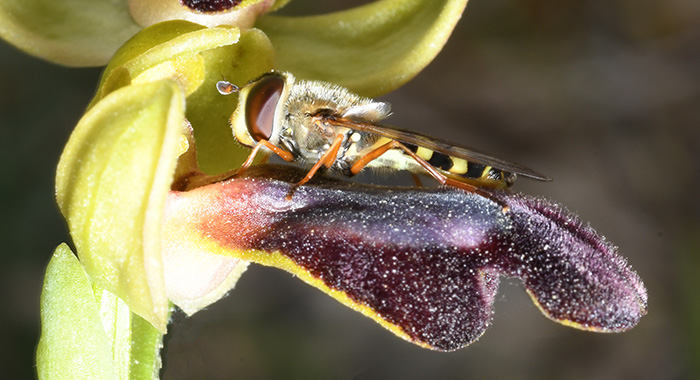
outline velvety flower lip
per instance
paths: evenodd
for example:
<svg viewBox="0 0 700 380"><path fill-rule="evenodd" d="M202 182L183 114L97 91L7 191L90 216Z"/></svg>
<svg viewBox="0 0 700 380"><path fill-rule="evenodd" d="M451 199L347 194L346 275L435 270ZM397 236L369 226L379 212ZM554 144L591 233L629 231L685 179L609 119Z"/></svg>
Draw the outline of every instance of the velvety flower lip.
<svg viewBox="0 0 700 380"><path fill-rule="evenodd" d="M589 226L584 224L574 215L563 208L544 199L514 194L503 193L496 196L511 208L512 234L501 242L500 250L512 254L500 256L498 264L504 273L522 279L531 297L545 315L558 322L585 330L604 332L624 331L634 326L647 311L647 293L642 281L612 245L601 237Z"/></svg>
<svg viewBox="0 0 700 380"><path fill-rule="evenodd" d="M447 351L464 347L479 338L490 324L495 295L501 275L520 278L535 302L548 317L563 324L591 331L616 332L632 328L646 312L646 291L640 279L613 247L566 210L550 202L520 194L494 191L493 197L511 209L504 213L502 205L484 197L452 188L433 189L397 188L352 184L321 178L297 189L291 201L284 197L304 171L287 167L265 165L249 168L248 178L239 178L183 192L172 192L166 205L166 211L176 201L186 213L170 212L164 229L179 229L187 234L171 234L173 238L200 242L221 253L286 270L374 320L400 337L428 348Z"/></svg>

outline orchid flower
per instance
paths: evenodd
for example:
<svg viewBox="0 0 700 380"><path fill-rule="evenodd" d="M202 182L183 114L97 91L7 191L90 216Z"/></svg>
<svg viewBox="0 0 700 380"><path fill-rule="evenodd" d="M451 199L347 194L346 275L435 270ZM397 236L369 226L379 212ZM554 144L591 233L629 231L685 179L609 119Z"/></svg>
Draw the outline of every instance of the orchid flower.
<svg viewBox="0 0 700 380"><path fill-rule="evenodd" d="M419 73L440 51L466 6L466 0L382 0L345 11L317 16L287 17L273 14L288 1L256 0L206 1L0 0L0 37L28 53L59 64L74 66L106 66L95 95L71 136L59 161L55 185L58 205L67 220L77 258L66 244L59 245L48 267L42 297L42 335L37 354L39 378L155 378L160 367L159 351L173 304L190 315L215 302L232 289L250 262L284 269L372 319L400 337L424 347L439 350L455 350L476 341L489 324L500 275L521 278L534 301L550 319L585 330L612 332L632 328L646 312L646 292L640 279L610 245L559 205L514 193L495 191L492 199L454 189L438 190L385 188L319 180L299 189L292 201L284 200L296 170L265 166L251 168L247 177L229 178L250 152L234 142L228 121L238 99L219 95L215 85L221 78L239 86L272 69L293 72L296 77L333 82L365 96L377 96L398 88Z"/></svg>

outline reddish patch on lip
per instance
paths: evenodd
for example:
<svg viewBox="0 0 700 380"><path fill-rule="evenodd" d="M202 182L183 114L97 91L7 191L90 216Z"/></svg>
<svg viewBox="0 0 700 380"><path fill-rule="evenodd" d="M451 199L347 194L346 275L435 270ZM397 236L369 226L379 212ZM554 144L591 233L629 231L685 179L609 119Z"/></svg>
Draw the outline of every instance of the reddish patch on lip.
<svg viewBox="0 0 700 380"><path fill-rule="evenodd" d="M181 4L195 11L205 13L221 12L229 10L235 7L240 4L243 0L180 0Z"/></svg>

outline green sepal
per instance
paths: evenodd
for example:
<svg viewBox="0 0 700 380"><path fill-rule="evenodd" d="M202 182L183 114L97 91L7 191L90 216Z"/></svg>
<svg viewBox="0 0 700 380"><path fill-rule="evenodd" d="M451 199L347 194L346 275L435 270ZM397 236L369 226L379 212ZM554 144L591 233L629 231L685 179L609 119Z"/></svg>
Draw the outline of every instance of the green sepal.
<svg viewBox="0 0 700 380"><path fill-rule="evenodd" d="M183 138L186 132L184 124L184 97L179 86L171 80L161 80L141 85L133 85L122 88L106 96L84 115L72 134L60 159L56 180L57 201L61 211L66 219L80 259L94 283L108 290L124 300L131 309L162 331L166 328L168 308L162 265L160 233L164 203L172 181Z"/></svg>
<svg viewBox="0 0 700 380"><path fill-rule="evenodd" d="M372 97L390 92L410 80L430 62L442 48L460 17L466 5L467 0L382 0L349 10L324 15L304 17L286 17L266 15L259 19L255 26L265 31L272 42L278 57L278 69L293 72L298 78L322 80L343 85L362 95Z"/></svg>
<svg viewBox="0 0 700 380"><path fill-rule="evenodd" d="M271 44L266 35L258 29L250 29L241 33L240 40L236 44L206 51L201 54L205 63L205 76L201 86L193 93L187 97L186 117L192 124L197 145L197 160L201 171L212 174L216 174L238 168L245 160L250 153L250 149L239 144L234 139L229 119L237 104L238 95L223 96L216 89L216 82L224 79L239 86L243 86L252 79L272 70L275 60L275 53Z"/></svg>
<svg viewBox="0 0 700 380"><path fill-rule="evenodd" d="M104 65L118 48L141 29L134 21L129 12L127 1L93 0L0 0L0 37L29 54L63 65L80 67Z"/></svg>

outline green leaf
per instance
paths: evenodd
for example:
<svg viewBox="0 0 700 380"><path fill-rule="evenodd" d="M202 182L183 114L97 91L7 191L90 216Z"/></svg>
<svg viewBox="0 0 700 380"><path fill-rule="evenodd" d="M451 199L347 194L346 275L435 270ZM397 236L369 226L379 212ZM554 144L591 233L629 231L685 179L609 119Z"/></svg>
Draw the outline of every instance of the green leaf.
<svg viewBox="0 0 700 380"><path fill-rule="evenodd" d="M168 308L163 276L160 235L164 203L171 184L184 133L184 98L179 86L169 79L145 84L127 86L109 94L85 114L72 134L59 162L56 181L57 202L67 221L81 261L95 283L122 298L132 310L150 322L160 330L165 331Z"/></svg>
<svg viewBox="0 0 700 380"><path fill-rule="evenodd" d="M94 0L0 0L0 36L23 51L52 62L70 66L100 66L106 64L109 59L122 44L141 29L131 18L126 1Z"/></svg>
<svg viewBox="0 0 700 380"><path fill-rule="evenodd" d="M103 326L98 303L94 297L92 285L82 266L66 244L62 244L56 249L47 269L41 296L41 336L37 351L37 371L40 379L117 379L113 361L111 347Z"/></svg>
<svg viewBox="0 0 700 380"><path fill-rule="evenodd" d="M93 286L82 266L66 244L62 244L57 248L47 270L41 300L42 332L37 351L37 370L40 379L156 379L161 366L160 351L162 344L162 335L149 323L131 312L126 304L111 293Z"/></svg>
<svg viewBox="0 0 700 380"><path fill-rule="evenodd" d="M278 61L277 69L293 72L298 78L323 80L343 85L362 95L375 96L390 92L410 80L430 62L442 48L460 17L466 5L467 0L382 0L350 10L325 15L305 17L284 17L269 15L261 17L256 26L265 31L276 50Z"/></svg>

